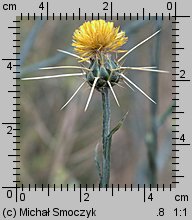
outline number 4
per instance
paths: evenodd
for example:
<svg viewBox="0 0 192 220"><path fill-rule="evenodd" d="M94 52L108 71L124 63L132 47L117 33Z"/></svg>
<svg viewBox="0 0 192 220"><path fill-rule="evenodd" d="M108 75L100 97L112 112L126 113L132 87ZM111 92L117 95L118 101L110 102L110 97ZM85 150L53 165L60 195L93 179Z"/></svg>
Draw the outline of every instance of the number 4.
<svg viewBox="0 0 192 220"><path fill-rule="evenodd" d="M44 9L44 5L42 1L41 4L40 3L39 8L43 10Z"/></svg>
<svg viewBox="0 0 192 220"><path fill-rule="evenodd" d="M183 143L185 141L184 134L182 134L180 138L181 141L182 139Z"/></svg>
<svg viewBox="0 0 192 220"><path fill-rule="evenodd" d="M7 66L7 68L11 70L12 68L12 63L10 61Z"/></svg>
<svg viewBox="0 0 192 220"><path fill-rule="evenodd" d="M153 200L153 196L151 192L148 197L149 198L147 199L152 201Z"/></svg>

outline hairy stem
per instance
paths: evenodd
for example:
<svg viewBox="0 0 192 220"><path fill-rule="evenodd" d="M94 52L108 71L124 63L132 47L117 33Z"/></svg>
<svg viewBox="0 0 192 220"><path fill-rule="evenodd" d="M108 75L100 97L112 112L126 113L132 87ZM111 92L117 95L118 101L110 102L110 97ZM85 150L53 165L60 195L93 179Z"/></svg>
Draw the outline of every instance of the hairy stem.
<svg viewBox="0 0 192 220"><path fill-rule="evenodd" d="M100 183L101 187L106 187L106 185L109 186L110 172L110 163L111 145L111 141L109 140L110 130L110 118L111 114L110 105L109 88L107 87L105 87L102 91L103 112L103 150L102 169L102 173Z"/></svg>

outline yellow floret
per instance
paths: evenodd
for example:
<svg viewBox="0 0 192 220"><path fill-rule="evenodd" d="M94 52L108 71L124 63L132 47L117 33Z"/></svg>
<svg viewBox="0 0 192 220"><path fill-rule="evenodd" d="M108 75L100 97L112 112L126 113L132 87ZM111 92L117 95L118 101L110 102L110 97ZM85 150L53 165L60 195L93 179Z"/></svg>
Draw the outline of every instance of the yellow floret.
<svg viewBox="0 0 192 220"><path fill-rule="evenodd" d="M125 36L125 32L121 31L119 33L119 27L114 27L114 23L112 22L107 22L103 20L92 20L94 21L90 21L86 22L82 25L76 30L75 31L73 37L73 42L72 46L76 47L75 48L75 52L80 55L83 59L88 59L95 56L99 53L101 52L106 53L115 52L119 52L117 49L123 45L124 44L125 44L128 38L126 37Z"/></svg>

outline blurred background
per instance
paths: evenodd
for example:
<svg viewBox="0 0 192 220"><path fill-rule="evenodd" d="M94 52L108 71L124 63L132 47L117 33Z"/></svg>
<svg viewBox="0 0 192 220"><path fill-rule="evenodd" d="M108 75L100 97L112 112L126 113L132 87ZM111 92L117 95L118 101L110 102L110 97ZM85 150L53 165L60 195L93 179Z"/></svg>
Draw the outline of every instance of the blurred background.
<svg viewBox="0 0 192 220"><path fill-rule="evenodd" d="M120 19L118 21L114 20L115 26L119 26L128 35L128 43L122 47L128 50L161 28L161 33L138 48L128 55L124 66L156 66L160 69L170 71L170 73L154 73L139 71L130 71L126 73L129 78L157 102L157 106L151 102L137 90L133 91L124 85L124 89L117 86L113 87L120 103L120 109L116 104L112 95L111 97L112 121L113 128L128 110L129 113L123 125L113 137L111 153L111 183L123 185L150 184L155 185L155 183L169 185L172 181L171 177L172 163L172 132L171 108L172 102L172 78L171 24L168 20L157 21L153 18L149 21L138 20L134 19L125 21ZM85 105L90 91L89 85L84 87L64 110L60 111L61 107L67 102L82 81L81 77L64 77L66 78L26 81L21 81L21 165L21 171L20 182L25 185L36 183L38 187L42 184L71 185L75 183L89 186L99 183L98 172L95 163L95 147L99 143L99 153L101 153L102 111L101 94L95 91L88 110L84 112ZM53 21L38 20L34 21L22 20L21 25L21 77L29 77L76 72L72 70L39 70L40 67L64 65L79 65L76 58L58 52L57 48L73 52L71 45L73 33L84 21L70 19L61 21L57 18Z"/></svg>

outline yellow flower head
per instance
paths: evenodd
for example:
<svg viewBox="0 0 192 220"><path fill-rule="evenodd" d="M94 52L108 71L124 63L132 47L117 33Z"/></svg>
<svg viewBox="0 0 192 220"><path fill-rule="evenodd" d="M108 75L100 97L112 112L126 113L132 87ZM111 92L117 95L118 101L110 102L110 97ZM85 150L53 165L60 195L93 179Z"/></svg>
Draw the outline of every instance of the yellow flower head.
<svg viewBox="0 0 192 220"><path fill-rule="evenodd" d="M99 53L104 52L102 53L119 52L117 49L123 45L124 44L125 44L128 38L126 37L125 36L125 32L121 31L119 33L119 27L114 27L114 23L112 22L107 22L103 20L92 20L94 21L89 22L91 21L86 22L82 25L76 30L75 31L73 37L73 42L72 46L76 47L75 48L76 53L78 53L82 58L87 59L94 57Z"/></svg>

